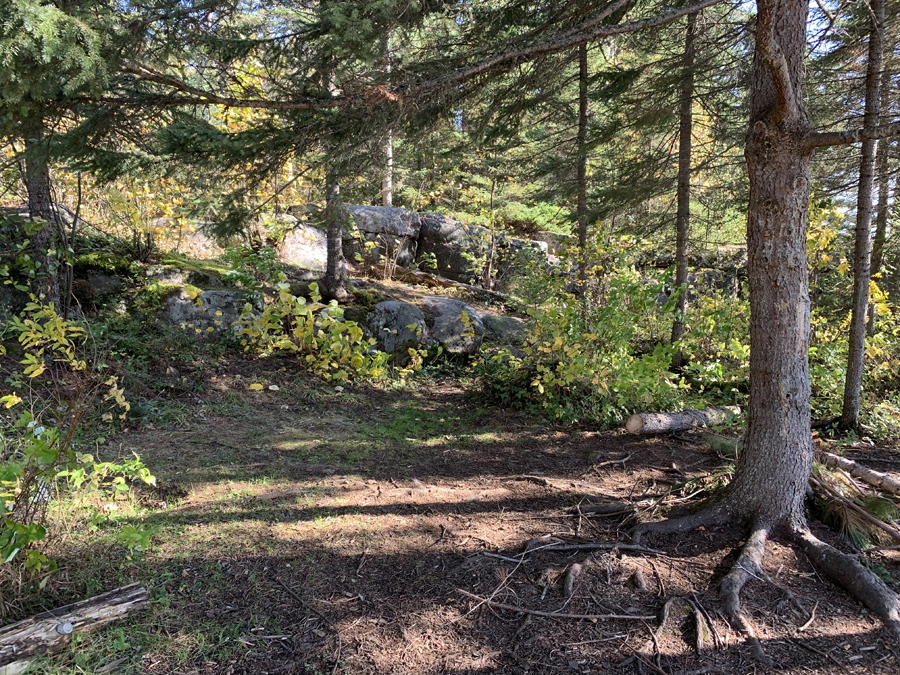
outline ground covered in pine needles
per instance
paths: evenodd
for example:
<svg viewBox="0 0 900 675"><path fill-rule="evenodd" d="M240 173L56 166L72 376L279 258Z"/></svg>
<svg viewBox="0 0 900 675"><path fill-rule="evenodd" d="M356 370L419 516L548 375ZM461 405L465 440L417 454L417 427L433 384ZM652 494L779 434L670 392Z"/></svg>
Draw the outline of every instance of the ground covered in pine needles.
<svg viewBox="0 0 900 675"><path fill-rule="evenodd" d="M717 612L717 583L734 563L745 534L734 529L706 529L679 536L645 536L642 549L630 549L624 533L638 518L658 518L695 507L711 486L703 477L722 473L726 461L692 435L646 438L584 428L558 427L480 403L452 380L435 378L394 390L332 387L299 374L290 361L248 362L227 358L189 375L168 368L165 393L136 410L131 427L97 450L104 460L137 452L159 478L159 489L143 493L133 519L152 532L152 548L131 557L101 528L87 537L80 522L63 523L54 544L61 570L22 615L86 597L132 581L143 582L154 601L140 617L78 640L70 651L38 664L36 672L184 674L345 673L476 674L499 673L752 673L761 670L748 648ZM770 543L764 569L776 584L754 578L744 590L743 601L777 670L786 673L897 673L900 665L879 622L849 595L820 577L801 551L776 540ZM870 565L896 588L900 575L900 551L886 550L865 555ZM900 471L892 449L879 449L873 468ZM816 525L816 534L847 552L853 549L838 534ZM793 592L805 611L788 601L784 588Z"/></svg>

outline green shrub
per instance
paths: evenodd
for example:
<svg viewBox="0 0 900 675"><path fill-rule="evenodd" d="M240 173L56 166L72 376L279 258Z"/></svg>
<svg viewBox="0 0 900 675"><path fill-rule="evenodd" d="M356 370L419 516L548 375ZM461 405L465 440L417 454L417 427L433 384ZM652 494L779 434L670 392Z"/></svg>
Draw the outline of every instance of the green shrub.
<svg viewBox="0 0 900 675"><path fill-rule="evenodd" d="M511 404L516 404L565 422L595 422L617 425L625 415L636 410L672 410L682 407L685 385L668 369L675 349L662 343L661 336L671 321L673 300L661 306L656 301L663 288L662 276L640 274L625 254L598 249L594 254L604 264L592 266L588 274L588 280L579 296L566 292L567 279L545 274L539 284L540 271L533 269L534 283L526 282L533 291L528 312L533 322L520 358L504 352L482 362L484 386L493 398Z"/></svg>
<svg viewBox="0 0 900 675"><path fill-rule="evenodd" d="M248 302L239 320L238 336L246 350L269 352L277 350L294 352L301 355L308 370L331 381L343 382L357 379L380 380L395 374L402 379L421 368L425 352L409 348L409 364L393 372L388 365L390 356L374 348L374 340L364 338L363 331L356 322L343 319L343 311L334 300L327 306L321 304L317 284L311 284L312 303L308 303L305 298L292 296L285 278L282 274L281 279L276 285L278 296L266 305L261 314Z"/></svg>
<svg viewBox="0 0 900 675"><path fill-rule="evenodd" d="M14 574L23 567L27 573L54 569L54 565L35 545L46 537L47 511L56 496L65 493L89 494L93 501L112 501L129 494L132 480L154 485L154 479L139 458L120 463L96 462L93 455L76 451L76 434L83 429L99 403L113 408L100 415L101 422L126 417L129 407L116 378L102 375L103 363L92 349L85 329L61 318L51 305L41 304L32 296L21 317L14 318L11 325L24 352L21 371L8 373L7 381L13 393L0 397L5 412L0 418L0 501L3 505L3 515L0 521L0 576ZM126 545L134 544L134 534L130 532Z"/></svg>

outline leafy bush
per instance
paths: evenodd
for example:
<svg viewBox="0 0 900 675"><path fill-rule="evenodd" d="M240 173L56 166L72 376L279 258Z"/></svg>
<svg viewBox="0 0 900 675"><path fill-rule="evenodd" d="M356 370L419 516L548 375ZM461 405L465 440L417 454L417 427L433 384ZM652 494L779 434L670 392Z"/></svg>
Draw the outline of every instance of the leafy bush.
<svg viewBox="0 0 900 675"><path fill-rule="evenodd" d="M278 253L270 246L265 245L255 248L245 244L234 248L228 249L222 258L233 268L222 275L223 281L229 282L240 288L245 288L252 291L261 291L264 285L278 279L283 270Z"/></svg>
<svg viewBox="0 0 900 675"><path fill-rule="evenodd" d="M54 568L53 563L34 545L46 537L46 516L53 497L66 489L100 502L113 501L128 495L132 480L154 485L154 478L138 458L121 463L96 462L92 455L76 451L76 434L83 429L97 402L111 404L113 409L101 414L101 422L126 417L129 407L116 378L102 376L103 363L91 348L86 330L61 318L51 305L43 305L32 296L21 317L13 318L11 325L24 352L21 372L10 372L7 381L14 393L0 397L0 402L8 412L0 416L0 498L4 511L0 527L0 560L4 566L0 574L16 573L13 566L21 562L26 571L33 572ZM134 543L131 535L125 544Z"/></svg>
<svg viewBox="0 0 900 675"><path fill-rule="evenodd" d="M334 300L327 306L320 303L321 298L316 284L311 284L312 303L307 303L306 298L293 296L283 275L276 287L279 295L259 313L249 302L240 316L238 336L246 350L272 351L277 350L292 351L304 356L304 362L310 371L332 381L345 382L356 378L375 380L384 379L392 374L388 365L389 355L374 349L374 340L364 338L363 330L353 321L344 320L343 311ZM425 354L420 350L409 348L409 364L397 371L401 379L421 368Z"/></svg>
<svg viewBox="0 0 900 675"><path fill-rule="evenodd" d="M662 343L663 326L670 324L674 302L670 300L662 305L656 301L665 286L662 278L639 273L625 254L600 249L594 255L604 263L589 270L587 284L578 296L566 290L567 281L564 277L544 275L544 284L528 283L536 292L528 312L534 321L520 358L503 352L483 362L484 384L491 396L503 402L516 404L566 422L583 421L617 424L627 414L637 409L668 410L681 408L685 386L668 370L675 349Z"/></svg>

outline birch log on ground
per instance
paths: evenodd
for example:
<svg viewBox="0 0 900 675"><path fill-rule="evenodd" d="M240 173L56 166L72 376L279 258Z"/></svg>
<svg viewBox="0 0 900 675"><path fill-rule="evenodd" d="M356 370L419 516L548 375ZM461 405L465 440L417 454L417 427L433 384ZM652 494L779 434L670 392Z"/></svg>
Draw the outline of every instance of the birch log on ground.
<svg viewBox="0 0 900 675"><path fill-rule="evenodd" d="M730 423L733 418L740 415L741 409L736 406L727 406L698 410L692 410L673 413L645 413L635 414L628 418L625 424L626 432L633 434L646 434L685 431L695 427L706 427Z"/></svg>
<svg viewBox="0 0 900 675"><path fill-rule="evenodd" d="M818 449L815 454L815 459L825 466L833 469L837 468L846 472L852 476L876 488L894 495L900 496L900 482L887 474L866 467L846 458Z"/></svg>
<svg viewBox="0 0 900 675"><path fill-rule="evenodd" d="M148 591L137 582L79 602L48 611L0 628L0 672L20 672L15 666L37 655L61 650L71 642L72 635L91 632L106 624L126 617L150 605Z"/></svg>

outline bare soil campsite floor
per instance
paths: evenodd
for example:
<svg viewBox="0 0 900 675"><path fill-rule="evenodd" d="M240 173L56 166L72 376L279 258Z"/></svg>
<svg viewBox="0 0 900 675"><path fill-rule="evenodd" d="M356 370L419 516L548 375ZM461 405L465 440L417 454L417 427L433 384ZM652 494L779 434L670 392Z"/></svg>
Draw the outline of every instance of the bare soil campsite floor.
<svg viewBox="0 0 900 675"><path fill-rule="evenodd" d="M645 537L651 551L627 549L628 512L603 516L587 513L596 500L623 501L676 509L697 505L671 487L714 471L724 462L692 436L645 438L587 429L562 428L480 403L450 380L433 380L396 390L348 387L342 391L296 373L293 363L274 359L254 363L221 359L189 374L168 375L169 393L137 411L131 428L99 451L104 459L138 452L160 480L159 489L143 494L142 524L153 532L151 549L131 559L111 539L70 532L57 541L61 568L42 597L44 609L137 580L147 585L154 603L142 616L76 642L74 649L40 665L38 672L259 675L269 673L487 674L492 673L761 673L747 646L717 613L716 583L735 560L742 533L736 529L703 530L684 535ZM781 588L754 578L744 590L744 601L778 673L898 673L900 665L883 628L853 598L821 577L800 551L774 540L764 569ZM900 553L889 550L871 557L884 578L900 580ZM818 535L849 551L838 535L817 525ZM593 542L608 543L606 550L560 549ZM813 620L788 601L782 589L790 589ZM698 650L696 626L706 626L703 644ZM889 472L900 464L871 464ZM248 391L251 382L265 385L263 391Z"/></svg>

